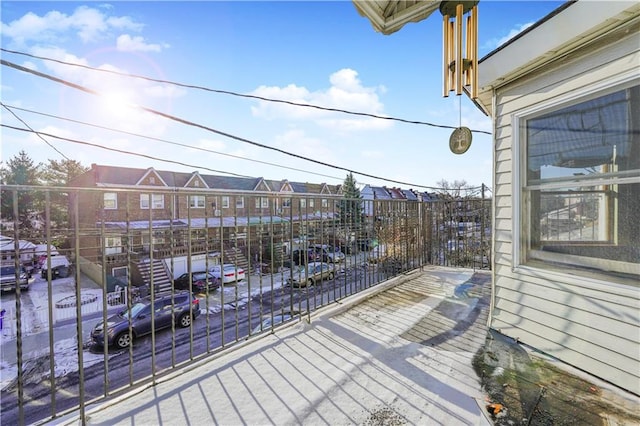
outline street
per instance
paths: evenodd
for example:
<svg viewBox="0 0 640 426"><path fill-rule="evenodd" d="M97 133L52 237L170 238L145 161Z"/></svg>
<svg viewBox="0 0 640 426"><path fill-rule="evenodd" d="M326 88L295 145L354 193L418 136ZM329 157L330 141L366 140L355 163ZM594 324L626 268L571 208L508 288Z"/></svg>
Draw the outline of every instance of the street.
<svg viewBox="0 0 640 426"><path fill-rule="evenodd" d="M115 395L120 390L129 390L131 385L148 377L162 375L177 365L192 362L250 338L255 328L259 329L262 319L285 312L295 312L291 321L304 320L305 313L312 311L371 286L383 280L383 276L367 268L354 266L338 266L335 279L322 281L308 287L294 288L282 285L282 277L267 276L257 282L226 285L223 290L217 290L207 298L200 295L200 306L202 314L194 321L193 327L166 329L138 338L130 348L101 347L90 344L89 339L84 339L82 356L85 361L83 371L74 371L60 376L56 372L55 387L51 382L49 373L51 360L47 352L24 366L23 410L25 423L33 423L79 405L80 382L84 388L85 402L98 398ZM2 391L2 423L19 424L19 410L16 386Z"/></svg>

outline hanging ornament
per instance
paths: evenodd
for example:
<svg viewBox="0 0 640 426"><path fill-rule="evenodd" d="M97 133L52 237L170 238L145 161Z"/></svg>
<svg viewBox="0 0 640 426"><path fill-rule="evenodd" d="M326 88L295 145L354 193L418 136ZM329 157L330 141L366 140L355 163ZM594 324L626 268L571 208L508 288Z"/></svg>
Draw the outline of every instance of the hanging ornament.
<svg viewBox="0 0 640 426"><path fill-rule="evenodd" d="M462 154L466 152L469 148L471 144L472 138L472 134L471 130L467 127L457 127L452 133L449 140L449 144L451 152L455 154Z"/></svg>

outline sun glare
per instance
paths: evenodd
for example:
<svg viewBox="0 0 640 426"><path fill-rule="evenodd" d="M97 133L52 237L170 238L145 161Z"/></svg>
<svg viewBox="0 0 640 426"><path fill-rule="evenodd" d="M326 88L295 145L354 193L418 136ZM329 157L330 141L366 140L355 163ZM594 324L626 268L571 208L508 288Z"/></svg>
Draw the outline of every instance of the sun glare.
<svg viewBox="0 0 640 426"><path fill-rule="evenodd" d="M130 97L126 93L122 92L111 92L103 95L103 104L104 108L108 114L118 117L120 117L130 113L130 109L133 105Z"/></svg>

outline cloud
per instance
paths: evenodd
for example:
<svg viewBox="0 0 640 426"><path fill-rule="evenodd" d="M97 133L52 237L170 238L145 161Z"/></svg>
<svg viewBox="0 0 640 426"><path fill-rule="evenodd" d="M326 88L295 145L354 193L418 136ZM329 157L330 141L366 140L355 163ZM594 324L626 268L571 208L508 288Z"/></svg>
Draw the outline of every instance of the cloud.
<svg viewBox="0 0 640 426"><path fill-rule="evenodd" d="M0 28L3 36L11 38L13 42L19 45L23 45L28 42L45 43L59 42L70 38L70 33L79 38L82 42L87 43L102 38L112 30L122 30L139 31L143 29L143 24L135 22L128 16L116 17L111 17L97 9L86 6L79 6L70 16L55 10L40 16L30 12L8 24L2 23Z"/></svg>
<svg viewBox="0 0 640 426"><path fill-rule="evenodd" d="M152 44L146 43L144 38L141 36L136 36L132 37L127 34L123 34L118 37L116 41L117 50L125 52L134 52L138 51L145 52L160 52L164 48L170 47L166 44Z"/></svg>
<svg viewBox="0 0 640 426"><path fill-rule="evenodd" d="M383 115L384 107L378 95L387 91L384 86L372 87L365 87L360 80L356 71L348 68L344 68L330 75L329 80L331 87L313 92L304 87L291 84L284 87L270 86L260 86L250 94L260 97L313 105L340 110L345 110L361 112L377 115ZM257 106L251 108L254 116L271 120L281 119L294 120L314 120L318 125L343 131L353 131L386 128L392 125L390 121L368 118L346 116L342 113L264 101L259 101Z"/></svg>
<svg viewBox="0 0 640 426"><path fill-rule="evenodd" d="M305 157L329 163L333 163L335 159L334 152L336 151L330 147L329 144L321 140L307 136L303 130L299 129L291 129L276 137L275 141L277 146L282 149ZM310 164L305 162L304 164Z"/></svg>
<svg viewBox="0 0 640 426"><path fill-rule="evenodd" d="M508 34L501 38L494 38L487 41L482 47L488 50L493 50L502 45L519 34L523 31L530 27L534 23L532 22L522 24L518 24L515 29L510 30Z"/></svg>

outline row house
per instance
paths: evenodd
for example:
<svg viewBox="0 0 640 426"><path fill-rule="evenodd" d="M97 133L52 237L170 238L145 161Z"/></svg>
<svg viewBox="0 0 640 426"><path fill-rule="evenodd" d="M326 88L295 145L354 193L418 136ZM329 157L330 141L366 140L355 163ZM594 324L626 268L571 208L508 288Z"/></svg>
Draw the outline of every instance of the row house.
<svg viewBox="0 0 640 426"><path fill-rule="evenodd" d="M90 170L72 180L69 186L77 189L70 194L70 215L82 232L78 246L82 261L104 271L107 275L122 276L128 274L132 259L138 261L152 257L157 259L188 255L207 255L214 252L224 261L248 268L250 259L263 259L266 245L276 246L275 255L273 248L269 249L269 256L275 256L285 242L299 236L317 233L321 223L337 219L337 202L342 196L341 185L316 184L270 180L261 178L209 175L197 172L192 173L98 165L93 164Z"/></svg>

